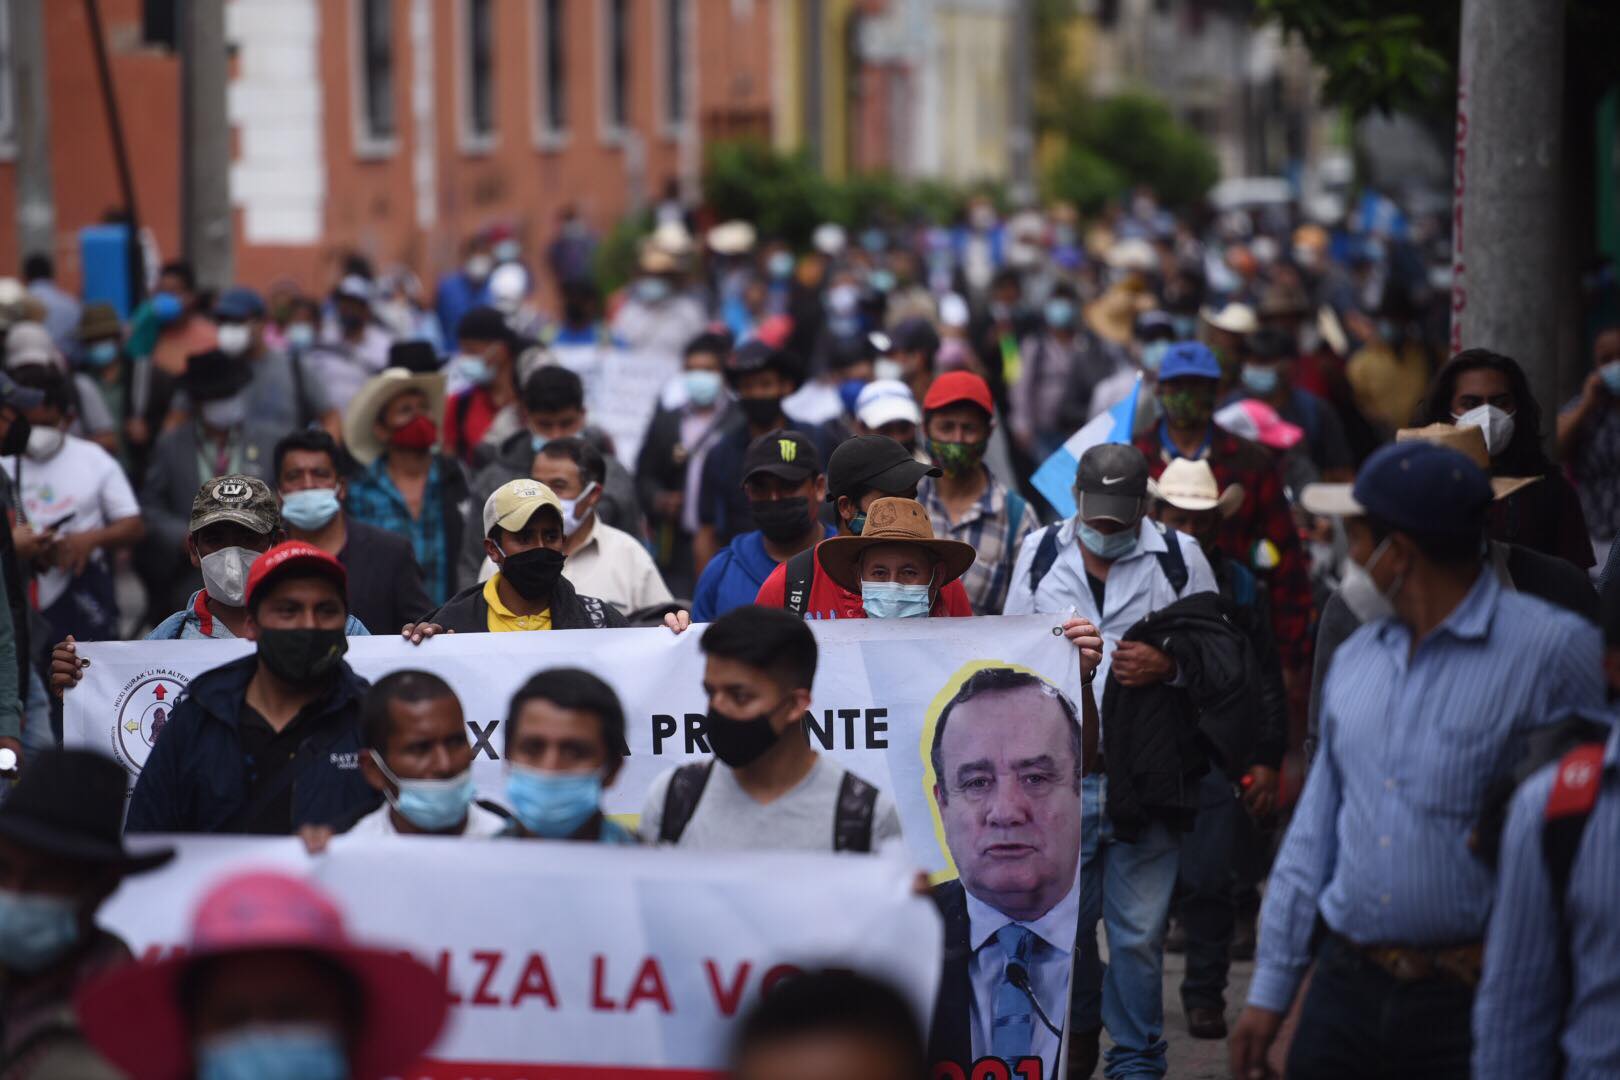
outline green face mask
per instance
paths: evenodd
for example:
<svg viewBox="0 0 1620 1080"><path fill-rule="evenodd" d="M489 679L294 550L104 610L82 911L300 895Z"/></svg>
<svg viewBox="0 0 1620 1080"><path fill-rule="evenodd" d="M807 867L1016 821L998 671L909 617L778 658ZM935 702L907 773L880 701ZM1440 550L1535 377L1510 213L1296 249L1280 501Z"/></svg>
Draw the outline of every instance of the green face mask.
<svg viewBox="0 0 1620 1080"><path fill-rule="evenodd" d="M980 465L987 448L987 441L969 442L946 442L929 438L927 445L929 454L947 475L958 476L975 471Z"/></svg>
<svg viewBox="0 0 1620 1080"><path fill-rule="evenodd" d="M1169 424L1173 428L1184 430L1200 428L1208 424L1213 412L1212 404L1207 395L1195 391L1179 390L1163 390L1158 397Z"/></svg>

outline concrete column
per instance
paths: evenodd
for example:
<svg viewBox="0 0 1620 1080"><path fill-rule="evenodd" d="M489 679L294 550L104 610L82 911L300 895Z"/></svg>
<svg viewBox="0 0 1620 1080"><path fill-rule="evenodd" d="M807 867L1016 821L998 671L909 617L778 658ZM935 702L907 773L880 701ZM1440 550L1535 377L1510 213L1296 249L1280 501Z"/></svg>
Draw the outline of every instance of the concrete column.
<svg viewBox="0 0 1620 1080"><path fill-rule="evenodd" d="M1547 435L1562 395L1558 364L1560 298L1565 289L1561 208L1562 102L1565 23L1564 5L1556 0L1464 0L1460 45L1455 171L1452 352L1479 346L1511 356L1523 365L1542 408Z"/></svg>
<svg viewBox="0 0 1620 1080"><path fill-rule="evenodd" d="M43 12L44 0L11 0L10 8L10 36L14 83L18 239L21 254L42 253L55 257L55 216L51 166Z"/></svg>
<svg viewBox="0 0 1620 1080"><path fill-rule="evenodd" d="M1010 7L1010 28L1007 59L1009 116L1008 131L1008 154L1009 200L1016 207L1032 206L1036 200L1034 156L1033 76L1034 0L1012 0Z"/></svg>
<svg viewBox="0 0 1620 1080"><path fill-rule="evenodd" d="M234 282L234 229L230 194L231 134L227 110L228 58L225 37L225 4L219 0L181 0L180 49L182 61L182 113L183 245L202 287L225 288Z"/></svg>

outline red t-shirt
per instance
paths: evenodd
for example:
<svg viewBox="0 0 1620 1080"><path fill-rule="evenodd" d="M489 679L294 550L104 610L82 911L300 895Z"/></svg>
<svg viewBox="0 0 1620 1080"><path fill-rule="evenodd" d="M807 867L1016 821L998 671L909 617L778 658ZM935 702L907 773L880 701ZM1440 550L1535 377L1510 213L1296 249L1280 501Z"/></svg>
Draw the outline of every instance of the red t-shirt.
<svg viewBox="0 0 1620 1080"><path fill-rule="evenodd" d="M805 618L824 619L866 618L861 594L844 588L831 579L821 567L818 552L805 613ZM951 582L942 589L930 613L930 617L967 617L975 614L960 580ZM760 606L781 608L785 606L786 562L775 568L761 586L755 601Z"/></svg>

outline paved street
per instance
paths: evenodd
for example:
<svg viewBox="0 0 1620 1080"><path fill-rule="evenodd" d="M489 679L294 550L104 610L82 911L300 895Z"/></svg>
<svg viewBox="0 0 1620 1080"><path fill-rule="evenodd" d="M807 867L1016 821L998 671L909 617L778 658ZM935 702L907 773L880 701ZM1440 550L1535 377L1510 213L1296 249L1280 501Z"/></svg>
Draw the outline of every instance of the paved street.
<svg viewBox="0 0 1620 1080"><path fill-rule="evenodd" d="M1224 1080L1229 1075L1226 1063L1226 1041L1193 1039L1187 1032L1179 996L1179 988L1184 967L1184 956L1177 954L1167 954L1164 993L1166 1031L1169 1044L1169 1076L1175 1080ZM1229 1025L1235 1023L1247 994L1247 990L1253 967L1253 963L1233 963L1227 997L1228 1002L1227 1017ZM1100 1062L1094 1076L1102 1076L1102 1067ZM1104 1046L1110 1045L1105 1033Z"/></svg>

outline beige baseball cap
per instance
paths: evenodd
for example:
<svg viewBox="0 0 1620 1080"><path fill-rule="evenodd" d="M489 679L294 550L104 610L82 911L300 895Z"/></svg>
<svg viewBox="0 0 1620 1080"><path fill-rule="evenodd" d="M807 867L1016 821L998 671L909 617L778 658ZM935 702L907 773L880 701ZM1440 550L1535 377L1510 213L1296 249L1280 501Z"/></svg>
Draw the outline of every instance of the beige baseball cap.
<svg viewBox="0 0 1620 1080"><path fill-rule="evenodd" d="M497 526L512 533L523 529L537 510L547 506L555 511L561 520L563 509L560 500L548 486L531 479L517 479L504 484L489 496L484 505L482 518L484 534L487 538Z"/></svg>

